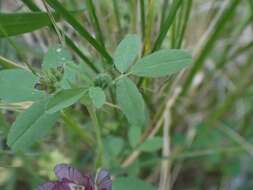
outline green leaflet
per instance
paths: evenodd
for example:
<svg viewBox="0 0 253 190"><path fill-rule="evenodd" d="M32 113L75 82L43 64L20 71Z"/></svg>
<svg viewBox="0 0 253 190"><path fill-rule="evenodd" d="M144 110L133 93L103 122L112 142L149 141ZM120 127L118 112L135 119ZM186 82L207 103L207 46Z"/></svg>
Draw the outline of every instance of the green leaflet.
<svg viewBox="0 0 253 190"><path fill-rule="evenodd" d="M47 26L51 25L52 23L47 13L43 12L28 12L26 13L0 13L0 38L3 37L13 36L26 33L31 32L44 27ZM60 21L61 19L60 14L56 13L53 13L56 22ZM75 11L71 13L74 14L81 12L79 11Z"/></svg>
<svg viewBox="0 0 253 190"><path fill-rule="evenodd" d="M120 43L117 47L115 51L113 59L114 59L114 63L117 69L122 73L126 72L133 62L138 55L140 51L141 45L141 41L137 35L127 35Z"/></svg>
<svg viewBox="0 0 253 190"><path fill-rule="evenodd" d="M160 137L154 137L150 139L148 139L139 147L137 148L140 150L146 152L153 152L158 150L162 148L163 143L163 139Z"/></svg>
<svg viewBox="0 0 253 190"><path fill-rule="evenodd" d="M155 190L155 188L149 184L137 178L133 177L118 177L120 178L116 178L113 182L113 186L112 190Z"/></svg>
<svg viewBox="0 0 253 190"><path fill-rule="evenodd" d="M12 69L8 70L4 70L0 71L0 99L1 99L8 102L32 101L37 100L43 97L45 94L44 92L36 90L34 87L37 81L38 80L36 76L30 72L22 69Z"/></svg>
<svg viewBox="0 0 253 190"><path fill-rule="evenodd" d="M103 106L106 101L106 97L104 92L101 88L97 87L92 87L90 88L89 89L89 97L91 98L92 102L95 106L95 107L99 109L100 108Z"/></svg>
<svg viewBox="0 0 253 190"><path fill-rule="evenodd" d="M108 150L107 150L110 155L113 156L118 156L122 151L124 147L124 139L119 137L113 136L112 137L111 135L107 137L105 141L105 146L106 146Z"/></svg>
<svg viewBox="0 0 253 190"><path fill-rule="evenodd" d="M130 72L135 75L143 77L161 77L173 74L181 70L187 66L192 63L192 58L190 54L183 50L180 50L172 49L170 50L161 50L151 54L141 59L132 67Z"/></svg>
<svg viewBox="0 0 253 190"><path fill-rule="evenodd" d="M128 133L128 140L132 148L135 148L137 146L141 139L141 128L136 126L131 126Z"/></svg>
<svg viewBox="0 0 253 190"><path fill-rule="evenodd" d="M54 113L59 111L70 106L75 103L84 96L84 94L88 91L84 89L68 89L66 90L62 90L54 95L50 98L46 109L48 110L45 112L50 113Z"/></svg>
<svg viewBox="0 0 253 190"><path fill-rule="evenodd" d="M146 119L145 104L142 95L139 91L135 84L129 79L129 78L126 77L119 79L116 84L116 95L118 104L120 107L122 111L128 120L132 125L140 126L144 126L145 124Z"/></svg>
<svg viewBox="0 0 253 190"><path fill-rule="evenodd" d="M24 151L28 148L33 144L38 141L43 137L48 134L51 128L57 120L58 116L58 113L53 114L49 114L45 113L45 107L47 100L43 100L33 104L33 105L24 112L20 114L12 126L8 135L7 142L8 145L15 151Z"/></svg>
<svg viewBox="0 0 253 190"><path fill-rule="evenodd" d="M71 84L75 82L76 78L76 74L78 70L78 65L76 64L72 61L72 57L68 50L60 44L55 44L57 45L50 46L46 54L43 59L42 68L44 72L49 72L53 70L55 71L59 70L63 70L63 75L61 81L57 81L59 82L59 86L63 89L69 89L71 88Z"/></svg>
<svg viewBox="0 0 253 190"><path fill-rule="evenodd" d="M53 68L57 68L58 66L62 66L67 63L72 61L72 58L68 50L61 45L59 44L55 44L57 45L50 46L46 54L43 59L42 68L44 70L50 69Z"/></svg>

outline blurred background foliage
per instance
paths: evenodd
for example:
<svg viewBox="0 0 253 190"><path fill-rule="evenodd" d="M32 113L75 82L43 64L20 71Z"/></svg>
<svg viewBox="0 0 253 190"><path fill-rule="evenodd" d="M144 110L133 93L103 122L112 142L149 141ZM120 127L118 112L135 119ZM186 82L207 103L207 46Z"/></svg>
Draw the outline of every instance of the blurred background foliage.
<svg viewBox="0 0 253 190"><path fill-rule="evenodd" d="M143 55L150 53L157 41L157 37L166 25L166 18L173 12L171 2L179 2L179 9L175 16L162 44L162 48L182 48L191 51L195 60L192 67L176 75L159 79L139 81L139 87L145 98L149 111L149 125L140 131L129 125L122 115L113 106L104 106L99 113L99 119L103 125L103 142L106 149L106 166L111 172L114 178L121 176L130 176L140 179L158 188L161 183L161 163L169 165L169 176L171 189L209 189L250 190L253 186L253 169L252 160L253 152L252 141L253 109L252 101L253 87L251 82L253 78L252 56L253 38L252 24L253 12L253 0L187 0L183 1L171 0L93 0L96 17L91 9L89 0L62 0L61 3L69 10L82 10L82 14L77 16L80 22L90 34L104 44L108 52L113 52L118 43L126 34L135 33L142 37L143 47ZM26 190L33 189L42 181L48 178L54 179L53 168L58 163L70 163L77 167L90 172L94 170L94 160L95 152L93 144L85 134L95 137L86 108L81 105L77 104L66 110L64 115L58 122L50 134L28 152L20 154L14 153L6 146L6 137L10 126L18 114L30 104L26 102L14 103L0 102L0 189L7 190ZM40 68L43 57L49 46L59 43L58 37L49 26L31 33L7 38L0 38L0 56L8 59L21 66L27 63L35 68ZM56 24L88 58L99 71L103 71L103 60L95 50L65 21ZM26 0L0 0L0 11L14 13L32 11L32 7L25 5ZM163 135L162 125L167 121L163 117L166 107L175 94L177 97L170 109L170 136ZM73 59L79 64L84 76L95 78L96 74L85 64L85 60L72 50ZM141 145L141 154L136 150L136 146L156 128L155 133L158 139ZM164 153L162 145L169 137L170 149L169 160ZM42 0L33 1L40 9L45 10ZM4 69L4 65L0 63L0 68ZM178 89L182 90L178 96Z"/></svg>

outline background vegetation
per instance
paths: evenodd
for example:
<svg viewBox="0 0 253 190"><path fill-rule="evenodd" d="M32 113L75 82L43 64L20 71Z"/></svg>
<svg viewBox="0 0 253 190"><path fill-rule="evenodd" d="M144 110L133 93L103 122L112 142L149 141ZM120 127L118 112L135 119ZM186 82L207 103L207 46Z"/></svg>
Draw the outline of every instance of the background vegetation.
<svg viewBox="0 0 253 190"><path fill-rule="evenodd" d="M83 82L94 80L98 74L106 72L115 77L117 75L112 64L112 56L119 42L128 34L137 34L142 40L141 57L165 48L176 49L185 49L193 55L193 63L187 68L167 77L152 79L132 76L144 98L148 113L148 122L144 127L132 126L123 115L115 102L116 97L113 89L106 92L107 101L103 107L90 117L88 109L79 102L64 110L49 134L26 151L14 152L7 144L7 137L10 127L18 115L29 107L32 102L17 101L19 88L26 82L25 78L10 87L4 99L6 87L0 82L0 190L24 190L35 189L38 184L47 179L54 179L53 168L58 163L69 163L85 171L95 171L99 154L99 143L104 148L102 156L104 160L102 166L109 169L114 179L114 190L161 189L230 189L252 189L253 185L252 177L253 173L252 163L253 149L251 142L253 133L251 128L253 120L252 87L253 72L252 59L253 36L252 32L253 0L81 0L44 0L0 0L0 71L18 68L30 70L34 73L41 73L41 66L45 59L58 60L54 50L48 52L48 47L65 47L69 52ZM92 121L92 116L101 124L101 142L98 143ZM44 15L30 15L22 18L16 13L45 11ZM69 54L64 52L58 57L63 58ZM12 13L11 17L1 13Z"/></svg>

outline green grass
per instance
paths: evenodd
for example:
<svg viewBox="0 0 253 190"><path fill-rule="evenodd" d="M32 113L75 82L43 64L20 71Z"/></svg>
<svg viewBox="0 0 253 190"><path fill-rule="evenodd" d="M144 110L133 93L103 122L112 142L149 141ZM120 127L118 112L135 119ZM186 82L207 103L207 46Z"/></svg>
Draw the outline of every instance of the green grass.
<svg viewBox="0 0 253 190"><path fill-rule="evenodd" d="M47 27L38 26L29 26L30 33L11 36L6 33L8 20L0 20L0 33L4 34L0 39L0 190L33 189L46 179L54 179L53 168L58 163L67 162L83 170L95 172L100 167L107 168L113 176L115 186L113 190L124 190L129 188L169 190L186 189L223 189L229 186L235 189L252 189L253 184L244 174L252 175L252 131L251 126L253 121L252 86L253 73L252 62L253 37L251 29L253 14L253 1L232 0L228 1L194 0L138 0L98 0L73 1L59 0L45 0L46 14ZM9 12L14 14L26 12L42 12L45 7L33 0L24 0L11 3L0 0L0 8L2 12ZM29 94L36 92L35 87L48 93L41 102L38 96L29 99ZM46 112L52 102L57 109L53 110L60 116L57 120ZM23 73L23 79L7 73ZM60 15L62 20L52 18L55 12ZM27 150L22 150L32 142L36 143ZM89 91L96 89L93 93L82 93L83 89ZM243 179L238 186L234 186L238 179ZM32 71L35 75L17 69ZM31 110L26 110L34 102ZM50 128L50 132L40 138ZM191 55L194 63L190 64ZM11 100L28 100L19 102Z"/></svg>

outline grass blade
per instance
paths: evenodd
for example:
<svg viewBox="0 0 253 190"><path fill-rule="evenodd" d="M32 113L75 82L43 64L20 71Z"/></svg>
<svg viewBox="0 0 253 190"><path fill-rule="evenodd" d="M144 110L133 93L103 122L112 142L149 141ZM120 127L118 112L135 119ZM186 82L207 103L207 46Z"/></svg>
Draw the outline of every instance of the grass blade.
<svg viewBox="0 0 253 190"><path fill-rule="evenodd" d="M195 75L200 68L201 68L204 63L205 59L210 51L211 51L214 45L220 34L225 26L225 24L233 14L237 6L237 5L241 2L237 0L233 0L229 2L228 6L227 6L219 17L215 25L206 42L201 50L201 51L196 59L194 64L190 72L185 81L181 95L185 95L187 92Z"/></svg>
<svg viewBox="0 0 253 190"><path fill-rule="evenodd" d="M149 53L151 49L151 37L152 29L154 14L154 0L149 0L148 3L147 20L147 25L145 27L145 37L144 54L145 54Z"/></svg>
<svg viewBox="0 0 253 190"><path fill-rule="evenodd" d="M178 11L181 4L182 4L183 0L174 0L169 10L169 14L166 19L164 23L162 29L161 27L160 33L158 37L155 42L153 50L154 51L158 50L161 46L163 41L164 41L164 40L169 29L173 22L177 12Z"/></svg>
<svg viewBox="0 0 253 190"><path fill-rule="evenodd" d="M117 0L113 0L113 5L114 13L115 15L118 28L119 34L121 34L122 30L121 21L120 20L120 16L118 2Z"/></svg>
<svg viewBox="0 0 253 190"><path fill-rule="evenodd" d="M91 69L97 73L98 73L98 70L97 69L92 63L88 57L88 56L83 53L75 44L68 36L61 31L61 34L62 32L64 38L65 38L66 43L80 58L91 67ZM35 11L41 11L33 1L29 0L22 0L22 1L30 10ZM50 27L55 31L56 32L54 27Z"/></svg>
<svg viewBox="0 0 253 190"><path fill-rule="evenodd" d="M93 0L86 0L88 6L90 17L94 26L96 30L97 39L101 42L101 45L104 45L104 40L101 29L96 13L95 7L93 3Z"/></svg>
<svg viewBox="0 0 253 190"><path fill-rule="evenodd" d="M100 45L100 43L90 35L88 31L81 25L79 21L78 21L70 14L68 10L66 10L64 6L56 0L46 0L49 4L51 6L60 13L73 28L83 37L102 55L107 61L107 62L112 63L112 58L104 47Z"/></svg>
<svg viewBox="0 0 253 190"><path fill-rule="evenodd" d="M164 23L164 22L168 8L169 4L169 0L164 0L163 4L162 5L162 12L161 16L160 29L161 29Z"/></svg>
<svg viewBox="0 0 253 190"><path fill-rule="evenodd" d="M35 12L31 13L0 13L0 24L4 31L0 30L0 38L3 37L13 36L30 32L32 32L43 27L51 25L51 21L48 16L47 13L43 12ZM52 13L53 16L56 21L60 21L60 15L57 13Z"/></svg>
<svg viewBox="0 0 253 190"><path fill-rule="evenodd" d="M97 68L96 68L88 57L80 50L70 38L66 35L64 35L65 40L67 45L86 63L91 67L91 69L97 73L99 72Z"/></svg>
<svg viewBox="0 0 253 190"><path fill-rule="evenodd" d="M146 15L145 10L145 4L144 0L140 0L140 7L141 21L141 26L142 36L142 40L146 39L145 38L145 28L146 22L145 13Z"/></svg>
<svg viewBox="0 0 253 190"><path fill-rule="evenodd" d="M187 25L188 21L190 17L190 15L192 4L192 0L188 0L187 2L186 0L185 7L184 5L182 12L183 10L182 26L180 26L181 28L179 32L179 36L175 46L175 48L180 48L182 44L183 40Z"/></svg>
<svg viewBox="0 0 253 190"><path fill-rule="evenodd" d="M32 0L22 0L22 1L30 10L35 11L41 11Z"/></svg>
<svg viewBox="0 0 253 190"><path fill-rule="evenodd" d="M17 64L14 62L1 56L0 57L0 65L5 69L16 69L17 68L26 69L26 68L18 64Z"/></svg>

